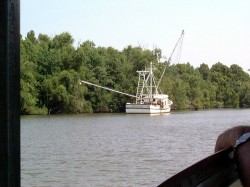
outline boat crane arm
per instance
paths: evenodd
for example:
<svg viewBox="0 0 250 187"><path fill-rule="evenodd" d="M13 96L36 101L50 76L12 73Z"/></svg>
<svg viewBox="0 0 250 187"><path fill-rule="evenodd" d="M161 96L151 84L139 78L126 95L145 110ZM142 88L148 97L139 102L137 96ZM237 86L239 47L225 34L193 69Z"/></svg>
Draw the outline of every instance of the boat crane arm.
<svg viewBox="0 0 250 187"><path fill-rule="evenodd" d="M173 55L178 45L179 47L180 45L180 49L181 49L183 41L184 35L184 30L182 30L181 36L179 38L170 56L167 62L170 62ZM166 66L163 71L163 74L162 72L159 82L158 80L157 88L157 90L159 86L164 74L166 70L167 66Z"/></svg>
<svg viewBox="0 0 250 187"><path fill-rule="evenodd" d="M81 85L82 83L97 87L111 91L121 94L126 95L128 96L137 98L137 96L122 92L116 90L106 87L95 84L85 81L81 80L80 83Z"/></svg>

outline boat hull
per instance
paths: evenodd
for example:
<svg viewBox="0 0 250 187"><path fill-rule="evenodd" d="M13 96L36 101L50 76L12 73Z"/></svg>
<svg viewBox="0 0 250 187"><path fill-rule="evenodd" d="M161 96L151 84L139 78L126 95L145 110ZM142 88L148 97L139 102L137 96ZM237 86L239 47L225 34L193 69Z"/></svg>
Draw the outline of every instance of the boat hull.
<svg viewBox="0 0 250 187"><path fill-rule="evenodd" d="M137 104L131 103L127 103L126 106L126 113L129 114L156 114L165 113L169 113L171 108L169 107L171 106L163 108L159 105L143 104Z"/></svg>

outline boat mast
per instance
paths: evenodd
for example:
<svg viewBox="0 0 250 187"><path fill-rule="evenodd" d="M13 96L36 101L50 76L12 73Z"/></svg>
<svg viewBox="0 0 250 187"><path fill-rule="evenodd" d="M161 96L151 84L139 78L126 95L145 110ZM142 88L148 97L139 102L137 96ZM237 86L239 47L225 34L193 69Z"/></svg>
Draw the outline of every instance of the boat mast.
<svg viewBox="0 0 250 187"><path fill-rule="evenodd" d="M152 102L152 87L153 75L152 66L152 62L150 62L150 96L149 94L150 98L150 102Z"/></svg>

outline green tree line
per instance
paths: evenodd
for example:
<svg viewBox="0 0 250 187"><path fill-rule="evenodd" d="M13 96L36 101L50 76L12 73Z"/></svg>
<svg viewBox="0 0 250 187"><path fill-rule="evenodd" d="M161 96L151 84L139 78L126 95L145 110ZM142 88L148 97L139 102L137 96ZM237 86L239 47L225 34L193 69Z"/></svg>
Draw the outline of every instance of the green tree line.
<svg viewBox="0 0 250 187"><path fill-rule="evenodd" d="M197 68L195 68L188 63L177 64L163 63L157 63L161 55L161 49L147 50L137 47L128 46L121 51L110 47L98 47L91 41L87 41L80 43L78 47L74 47L74 40L72 36L66 32L50 37L45 34L40 34L36 36L34 31L29 31L26 36L21 38L21 78L20 82L21 90L21 114L85 113L100 112L121 112L125 111L125 102L133 102L133 98L96 87L80 84L80 80L84 80L96 84L127 93L136 95L136 91L138 76L136 71L145 69L152 60L156 69L155 75L159 78L164 68L167 66L165 73L160 86L161 91L168 94L173 103L172 109L193 109L223 107L243 107L250 106L250 78L248 73L244 72L242 68L235 64L229 67L219 62L215 64L210 68L204 63Z"/></svg>

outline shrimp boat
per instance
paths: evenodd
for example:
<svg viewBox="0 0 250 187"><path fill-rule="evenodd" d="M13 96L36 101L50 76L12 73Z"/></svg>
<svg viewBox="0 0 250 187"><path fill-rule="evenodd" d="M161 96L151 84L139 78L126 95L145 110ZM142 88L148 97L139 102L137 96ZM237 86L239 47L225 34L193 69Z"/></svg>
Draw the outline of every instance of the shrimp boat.
<svg viewBox="0 0 250 187"><path fill-rule="evenodd" d="M110 88L98 85L85 81L81 81L81 83L87 84L89 85L98 87L104 89L135 98L135 103L126 103L126 113L129 114L152 114L169 113L171 109L171 105L174 103L170 100L169 101L168 95L164 94L160 94L158 91L159 83L157 86L155 79L153 71L153 64L151 61L150 66L150 68L145 68L145 70L141 71L137 71L137 72L139 76L137 90L137 94L135 95L130 94L111 89Z"/></svg>
<svg viewBox="0 0 250 187"><path fill-rule="evenodd" d="M135 102L133 103L126 103L126 113L129 114L154 114L169 113L171 110L171 106L173 103L169 98L167 94L163 94L158 91L159 86L162 79L167 66L165 66L164 70L159 80L156 85L156 82L153 71L153 63L151 62L149 68L145 68L145 70L139 71L137 71L138 75L139 75L136 95L134 95L126 93L111 89L110 88L98 85L85 81L80 81L80 83L88 84L89 85L98 87L104 89L135 98ZM170 63L172 57L176 48L178 47L181 48L182 43L184 35L184 29L177 43L176 44L174 49L167 62Z"/></svg>
<svg viewBox="0 0 250 187"><path fill-rule="evenodd" d="M169 101L168 95L164 94L160 94L158 91L158 85L155 84L155 81L153 71L153 65L151 61L150 66L151 67L142 71L136 71L139 75L137 90L136 98L136 102L134 103L126 103L126 113L131 114L154 114L165 113L169 113L171 109L171 105L174 103L170 100Z"/></svg>

